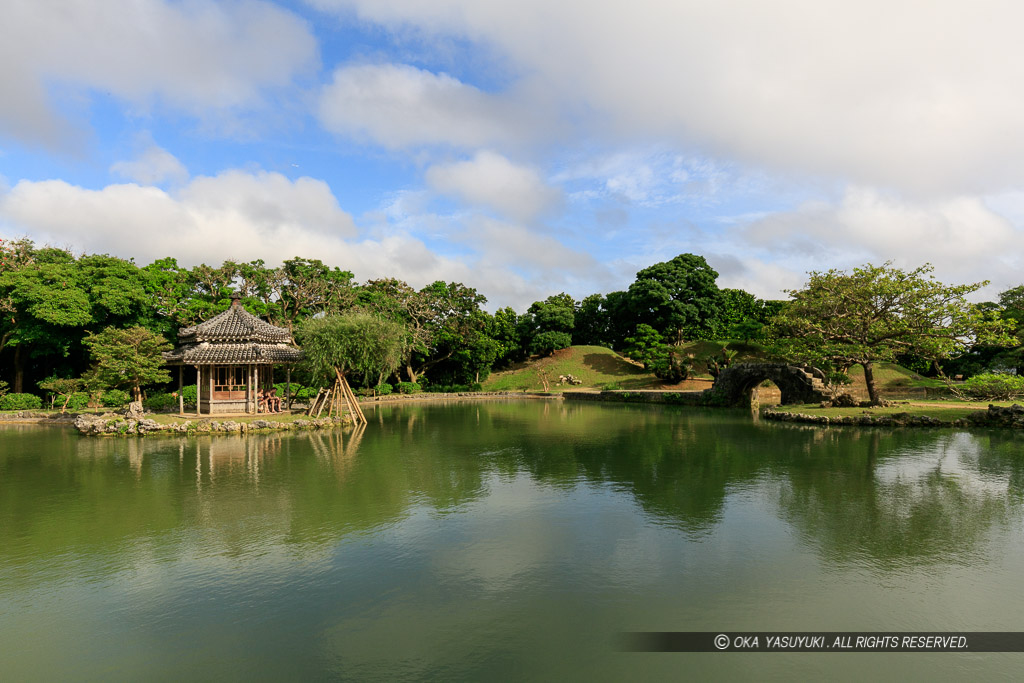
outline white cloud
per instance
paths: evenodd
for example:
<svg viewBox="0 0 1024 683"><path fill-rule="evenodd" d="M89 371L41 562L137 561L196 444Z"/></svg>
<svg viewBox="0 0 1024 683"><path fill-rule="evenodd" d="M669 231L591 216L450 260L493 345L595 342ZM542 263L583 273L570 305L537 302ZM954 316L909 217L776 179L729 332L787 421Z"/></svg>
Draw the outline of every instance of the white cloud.
<svg viewBox="0 0 1024 683"><path fill-rule="evenodd" d="M272 265L294 256L316 258L352 271L358 280L382 277L400 277L418 288L436 280L461 281L489 297L491 308L510 305L522 311L535 300L575 285L588 292L596 291L606 271L589 256L566 247L550 236L535 234L526 228L476 215L439 216L407 213L421 209L419 200L401 195L375 215L377 222L362 234L323 181L306 177L291 180L277 173L228 170L214 176L200 176L171 191L137 184L114 184L94 191L59 180L21 181L0 196L0 232L29 236L41 244L69 245L90 253L109 253L147 263L170 255L183 265L218 264L226 259L246 261L259 258ZM429 245L429 233L436 228L455 236L463 246L461 254L445 255L451 244Z"/></svg>
<svg viewBox="0 0 1024 683"><path fill-rule="evenodd" d="M66 140L72 131L49 97L51 89L102 90L142 107L149 107L156 100L198 115L260 104L263 89L288 86L300 71L316 63L317 46L308 26L294 15L271 4L254 0L220 3L201 0L174 3L167 0L114 0L103 2L38 2L34 0L7 0L0 25L0 60L5 65L0 75L0 134L26 141L54 145Z"/></svg>
<svg viewBox="0 0 1024 683"><path fill-rule="evenodd" d="M136 159L131 161L117 161L111 167L111 172L127 179L143 184L159 184L164 182L181 183L186 181L189 176L187 169L175 156L166 150L156 145L150 145L140 153Z"/></svg>
<svg viewBox="0 0 1024 683"><path fill-rule="evenodd" d="M915 202L862 187L850 187L837 203L821 201L808 202L791 212L776 213L754 221L739 230L737 242L761 251L769 258L792 265L801 264L804 271L857 266L869 261L878 264L891 260L899 267L912 268L927 262L935 265L938 279L949 283L989 280L993 282L986 294L1020 283L1024 257L1024 231L990 208L980 199L971 197Z"/></svg>
<svg viewBox="0 0 1024 683"><path fill-rule="evenodd" d="M479 151L472 160L436 165L427 169L425 176L427 184L440 193L455 197L471 205L489 207L514 220L528 222L559 205L562 195L557 189L547 185L535 169L514 164L502 155L489 151Z"/></svg>
<svg viewBox="0 0 1024 683"><path fill-rule="evenodd" d="M322 91L318 112L322 124L332 132L357 137L365 137L391 148L424 145L446 144L463 147L484 147L497 143L515 143L527 138L530 125L538 123L538 117L514 98L489 94L445 74L436 74L409 66L389 64L375 65L367 64L341 67L334 72L333 81Z"/></svg>
<svg viewBox="0 0 1024 683"><path fill-rule="evenodd" d="M131 184L110 185L99 190L84 189L59 180L19 182L0 198L0 225L15 232L26 232L38 240L61 244L69 243L90 252L104 252L136 257L147 261L174 255L183 263L216 262L229 258L249 259L262 258L273 263L296 254L317 257L355 235L355 226L350 216L341 209L326 183L306 177L291 181L276 173L249 174L238 171L228 171L214 177L199 177L172 194L156 187Z"/></svg>
<svg viewBox="0 0 1024 683"><path fill-rule="evenodd" d="M477 216L471 220L465 238L479 248L487 262L494 264L516 267L528 272L559 271L566 274L582 277L595 275L603 268L588 254L570 249L553 237L537 233L523 226L497 220L484 216Z"/></svg>
<svg viewBox="0 0 1024 683"><path fill-rule="evenodd" d="M767 3L757 0L603 3L586 0L495 0L487 3L476 0L311 0L316 6L353 10L362 18L392 27L413 26L427 32L466 38L493 47L511 59L530 82L623 137L666 137L719 157L820 173L868 185L889 186L921 193L991 192L1024 181L1024 140L1017 131L1024 114L1024 96L1018 87L1024 63L1024 44L1018 37L1024 7L996 0L979 0L966 10L961 2L941 0L924 5L906 0L795 0Z"/></svg>

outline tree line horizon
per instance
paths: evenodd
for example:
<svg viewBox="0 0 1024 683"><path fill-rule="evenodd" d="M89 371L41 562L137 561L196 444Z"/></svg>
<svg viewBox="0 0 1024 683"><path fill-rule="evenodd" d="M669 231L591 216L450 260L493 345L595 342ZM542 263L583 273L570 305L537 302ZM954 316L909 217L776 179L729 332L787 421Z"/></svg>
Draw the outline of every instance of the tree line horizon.
<svg viewBox="0 0 1024 683"><path fill-rule="evenodd" d="M250 313L292 331L302 348L342 348L317 342L314 335L346 335L361 342L347 345L339 369L367 387L390 378L441 385L468 385L482 382L492 370L573 345L604 346L637 360L659 377L674 382L705 368L713 374L729 361L729 352L698 359L684 352L687 342L735 340L759 347L767 356L817 365L841 379L852 365L863 365L872 401L879 399L871 381L873 362L896 359L920 372L954 371L963 374L1002 369L1024 375L1024 362L1016 335L1024 320L1024 285L1002 292L999 302L972 304L964 298L988 283L947 286L934 280L929 264L907 272L887 264L844 271L810 272L805 288L788 292L789 300L761 299L741 289L719 288L718 274L702 256L686 253L639 270L627 289L577 299L563 292L533 303L522 314L509 307L485 311L486 297L464 283L436 281L418 290L396 277L355 282L353 272L299 255L271 268L262 260L183 267L171 256L144 265L105 254L81 254L23 239L0 241L0 379L15 393L29 392L41 382L82 377L97 369L100 339L113 339L110 329L148 331L159 349L161 342L177 343L177 332L226 310L234 293ZM314 383L332 362L318 354L299 372Z"/></svg>

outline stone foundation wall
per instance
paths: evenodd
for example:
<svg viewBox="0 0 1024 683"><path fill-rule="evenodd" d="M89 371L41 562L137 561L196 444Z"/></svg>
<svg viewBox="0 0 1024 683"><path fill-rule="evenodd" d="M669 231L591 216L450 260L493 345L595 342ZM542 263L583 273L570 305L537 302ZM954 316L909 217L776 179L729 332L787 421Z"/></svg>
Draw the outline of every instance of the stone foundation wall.
<svg viewBox="0 0 1024 683"><path fill-rule="evenodd" d="M617 390L613 391L589 392L564 392L564 400L610 402L647 403L692 406L696 407L705 406L719 406L724 405L719 399L718 395L711 393L711 390L683 392L673 392L654 390Z"/></svg>

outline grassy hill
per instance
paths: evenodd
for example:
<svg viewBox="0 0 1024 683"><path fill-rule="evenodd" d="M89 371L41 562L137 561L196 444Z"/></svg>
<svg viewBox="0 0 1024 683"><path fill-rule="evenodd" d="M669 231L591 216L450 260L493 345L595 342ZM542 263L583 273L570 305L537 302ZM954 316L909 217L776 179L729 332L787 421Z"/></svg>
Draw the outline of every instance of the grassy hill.
<svg viewBox="0 0 1024 683"><path fill-rule="evenodd" d="M543 391L542 377L546 376L551 390L576 389L601 389L613 384L623 389L648 389L661 388L663 383L642 367L620 356L610 349L594 346L574 346L554 352L551 356L532 360L517 364L508 370L493 373L483 385L485 391ZM584 381L582 385L568 386L556 386L559 376L570 374Z"/></svg>

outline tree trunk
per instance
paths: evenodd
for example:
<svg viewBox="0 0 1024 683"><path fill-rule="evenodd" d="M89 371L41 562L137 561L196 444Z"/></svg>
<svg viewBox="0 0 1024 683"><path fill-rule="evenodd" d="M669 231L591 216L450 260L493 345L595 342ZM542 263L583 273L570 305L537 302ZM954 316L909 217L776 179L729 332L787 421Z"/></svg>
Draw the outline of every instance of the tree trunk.
<svg viewBox="0 0 1024 683"><path fill-rule="evenodd" d="M15 345L14 356L14 365L15 369L13 393L23 393L24 385L24 368L22 358L22 343L20 342Z"/></svg>
<svg viewBox="0 0 1024 683"><path fill-rule="evenodd" d="M871 361L861 362L861 364L864 370L864 375L870 401L872 405L880 405L880 398L875 383L875 379L873 373L873 365Z"/></svg>
<svg viewBox="0 0 1024 683"><path fill-rule="evenodd" d="M413 369L411 362L406 362L406 370L411 382L416 383L418 375Z"/></svg>

